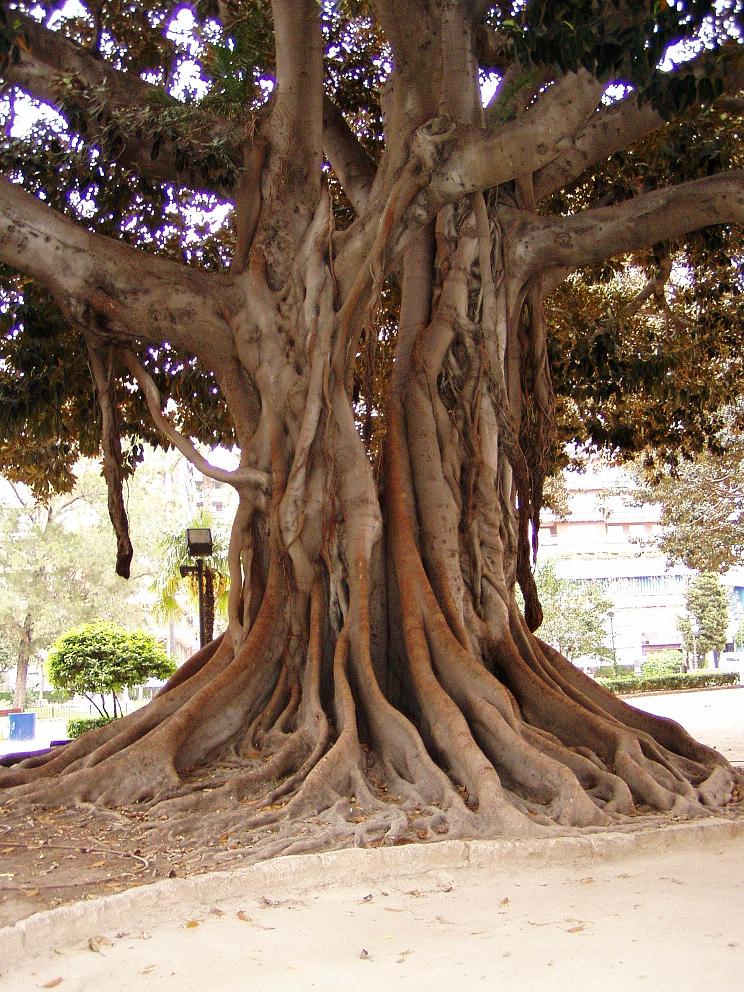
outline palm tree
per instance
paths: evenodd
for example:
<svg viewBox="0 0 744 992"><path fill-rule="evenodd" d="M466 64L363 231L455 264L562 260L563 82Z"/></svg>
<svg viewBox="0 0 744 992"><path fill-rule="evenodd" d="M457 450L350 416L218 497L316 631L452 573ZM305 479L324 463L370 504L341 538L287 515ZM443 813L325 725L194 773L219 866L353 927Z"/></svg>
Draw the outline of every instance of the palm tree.
<svg viewBox="0 0 744 992"><path fill-rule="evenodd" d="M172 622L184 615L185 611L178 599L178 593L184 590L191 604L198 604L198 579L193 573L182 576L180 567L190 563L185 534L186 528L211 528L213 536L213 554L203 559L205 584L204 599L205 632L207 642L213 639L215 615L226 619L229 582L227 558L227 537L206 511L200 511L186 526L163 534L158 540L156 547L161 567L152 587L156 595L155 612L158 617L167 622Z"/></svg>

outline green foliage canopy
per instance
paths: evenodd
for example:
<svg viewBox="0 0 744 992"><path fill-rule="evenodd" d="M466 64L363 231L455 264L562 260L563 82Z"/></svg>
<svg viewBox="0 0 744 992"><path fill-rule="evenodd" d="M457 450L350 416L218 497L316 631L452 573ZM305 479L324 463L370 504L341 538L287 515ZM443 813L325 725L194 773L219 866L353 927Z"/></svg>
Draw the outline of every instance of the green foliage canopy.
<svg viewBox="0 0 744 992"><path fill-rule="evenodd" d="M189 9L194 21L187 38L171 29L185 5L165 0L145 4L113 2L81 5L83 14L55 13L57 4L0 4L1 48L12 63L30 22L21 15L56 16L55 30L105 62L148 78L143 90L117 102L105 85L93 86L77 73L60 71L53 82L57 113L40 118L29 131L17 136L12 128L18 86L5 104L6 136L0 147L0 168L67 216L95 231L202 269L226 269L234 243L233 223L222 224L242 167L235 136L261 126L275 74L271 11L267 0L243 5L200 0ZM729 400L744 371L736 330L741 321L740 245L725 225L589 270L561 285L550 302L550 360L558 407L558 431L552 454L555 468L561 464L566 441L630 456L648 447L665 457L706 448L717 429L716 411ZM521 5L486 4L481 62L484 81L517 57L534 74L546 65L586 69L627 93L629 85L670 120L666 127L586 173L547 203L546 211L565 215L587 206L610 205L645 191L742 165L741 112L716 101L721 91L725 60L733 61L735 3L562 3L532 0ZM0 274L0 461L11 478L29 483L41 497L71 488L74 461L100 450L101 424L82 339L44 288L5 269ZM380 99L390 58L368 2L323 3L327 94L372 159L378 158L383 139ZM211 374L164 342L142 356L181 432L210 445L234 443L233 431ZM139 462L143 443L162 444L127 373L116 371L125 472ZM384 357L370 336L356 385L375 414L362 429L371 452L377 450L375 432L383 430ZM673 46L686 39L689 51L707 49L705 69L694 60L669 72L657 68ZM338 227L349 223L349 207L330 173ZM489 51L487 25L497 28L501 49ZM642 309L636 302L646 280L656 284ZM179 181L166 181L158 171L170 162ZM642 288L617 275L631 266ZM686 279L668 282L669 261ZM128 157L136 145L139 157L133 169Z"/></svg>

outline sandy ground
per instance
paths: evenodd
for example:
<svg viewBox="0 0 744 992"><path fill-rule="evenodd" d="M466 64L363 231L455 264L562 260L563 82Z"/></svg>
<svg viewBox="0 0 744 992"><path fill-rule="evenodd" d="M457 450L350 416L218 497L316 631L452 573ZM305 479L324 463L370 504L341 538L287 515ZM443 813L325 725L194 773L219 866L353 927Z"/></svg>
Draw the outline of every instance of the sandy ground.
<svg viewBox="0 0 744 992"><path fill-rule="evenodd" d="M737 990L742 987L744 896L744 829L733 837L730 824L678 828L688 837L669 845L669 829L657 832L653 842L638 846L618 837L622 850L613 852L608 836L598 850L571 848L573 839L519 846L505 842L434 845L422 859L421 848L345 852L280 860L281 873L261 864L241 872L166 883L31 918L15 942L0 939L0 987L6 992L58 987L61 992L134 992L247 992L308 990L452 990L476 983L483 988L522 988L530 991L602 988L603 992L655 988Z"/></svg>
<svg viewBox="0 0 744 992"><path fill-rule="evenodd" d="M603 992L649 989L662 983L678 992L711 988L723 992L744 988L744 821L708 820L627 834L603 833L541 841L451 842L284 858L243 869L170 880L37 914L0 930L0 991L17 992L59 987L60 992L149 992L273 992L398 989L455 990L472 983L538 992L602 988ZM699 738L718 747L739 765L744 757L744 689L635 698L633 704L680 720Z"/></svg>

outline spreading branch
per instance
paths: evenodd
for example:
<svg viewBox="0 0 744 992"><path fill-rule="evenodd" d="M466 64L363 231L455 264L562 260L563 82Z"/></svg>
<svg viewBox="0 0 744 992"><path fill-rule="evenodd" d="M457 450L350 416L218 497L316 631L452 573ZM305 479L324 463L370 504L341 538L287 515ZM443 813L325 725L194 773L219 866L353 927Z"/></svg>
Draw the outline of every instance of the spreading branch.
<svg viewBox="0 0 744 992"><path fill-rule="evenodd" d="M244 136L234 134L234 125L215 117L200 121L198 142L186 140L180 154L177 140L160 140L157 152L153 157L151 128L144 128L145 133L137 138L132 120L115 128L117 134L112 139L111 128L118 115L134 115L179 109L183 106L161 88L143 80L133 73L119 71L94 52L64 37L59 31L51 30L14 10L8 12L9 20L20 23L20 59L16 65L10 60L2 69L2 77L8 83L18 86L34 97L57 108L64 103L61 83L64 78L72 82L74 90L67 98L75 103L75 124L84 138L105 146L113 142L116 161L150 179L202 189L207 185L215 193L229 195L233 186L234 172L214 182L205 183L205 170L196 149L219 143L227 163L233 160L236 173L241 161L240 141Z"/></svg>
<svg viewBox="0 0 744 992"><path fill-rule="evenodd" d="M87 230L47 206L15 184L0 179L0 259L17 270L38 280L52 292L63 311L78 323L109 340L145 340L154 344L167 340L174 346L204 358L210 363L233 355L233 340L226 321L240 303L231 281L225 277L188 268L174 261L151 255Z"/></svg>
<svg viewBox="0 0 744 992"><path fill-rule="evenodd" d="M323 40L318 6L315 0L273 0L272 7L276 56L276 89L267 130L269 150L262 181L263 200L261 212L266 214L267 224L258 223L255 242L266 260L270 283L281 286L288 276L293 258L314 215L321 189L323 125Z"/></svg>
<svg viewBox="0 0 744 992"><path fill-rule="evenodd" d="M325 152L349 200L357 214L361 214L366 206L376 171L375 163L359 142L347 124L341 112L329 98L325 97L323 103L323 144Z"/></svg>
<svg viewBox="0 0 744 992"><path fill-rule="evenodd" d="M514 252L514 258L522 276L526 278L538 271L550 270L554 267L575 269L596 264L620 253L637 251L663 241L676 238L708 226L730 223L744 224L744 170L733 170L727 173L681 184L674 187L644 194L614 206L587 210L566 218L531 220Z"/></svg>

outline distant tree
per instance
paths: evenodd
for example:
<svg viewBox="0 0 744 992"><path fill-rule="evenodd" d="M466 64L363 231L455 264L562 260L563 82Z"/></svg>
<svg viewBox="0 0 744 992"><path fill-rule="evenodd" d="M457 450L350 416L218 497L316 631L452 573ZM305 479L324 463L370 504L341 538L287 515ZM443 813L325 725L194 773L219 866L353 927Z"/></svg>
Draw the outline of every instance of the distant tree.
<svg viewBox="0 0 744 992"><path fill-rule="evenodd" d="M561 578L556 574L554 563L548 562L537 569L536 576L538 593L546 618L537 632L540 637L574 663L581 657L594 657L600 659L612 659L613 653L604 643L607 634L609 615L612 604L597 583L582 583Z"/></svg>
<svg viewBox="0 0 744 992"><path fill-rule="evenodd" d="M678 627L682 635L686 653L693 658L694 667L703 667L708 653L713 652L714 667L718 667L719 652L725 647L729 615L728 595L716 573L701 573L692 580L688 588L685 599L686 614L678 619Z"/></svg>
<svg viewBox="0 0 744 992"><path fill-rule="evenodd" d="M48 670L50 681L55 687L71 693L85 695L102 716L117 716L122 712L116 695L124 688L141 685L150 678L167 679L176 668L153 636L143 631L128 631L106 621L95 621L72 630L58 638L51 649L48 660ZM110 715L106 706L106 694L112 695L113 711ZM100 696L100 705L94 700L94 695Z"/></svg>
<svg viewBox="0 0 744 992"><path fill-rule="evenodd" d="M16 661L12 645L8 639L0 633L0 673L7 671L13 667Z"/></svg>
<svg viewBox="0 0 744 992"><path fill-rule="evenodd" d="M702 453L692 461L684 461L674 469L656 470L652 479L642 479L641 499L660 504L662 531L657 541L658 545L671 561L680 562L696 570L722 572L741 561L744 556L744 432L729 426L717 436L718 451Z"/></svg>
<svg viewBox="0 0 744 992"><path fill-rule="evenodd" d="M105 489L96 471L87 467L70 493L40 502L21 487L11 490L12 501L0 506L0 636L7 640L13 653L16 673L13 706L25 707L29 666L37 652L45 648L66 628L97 616L115 619L127 615L131 623L145 617L141 607L132 597L138 590L113 574L110 565L112 553L105 552L115 544L107 522Z"/></svg>

